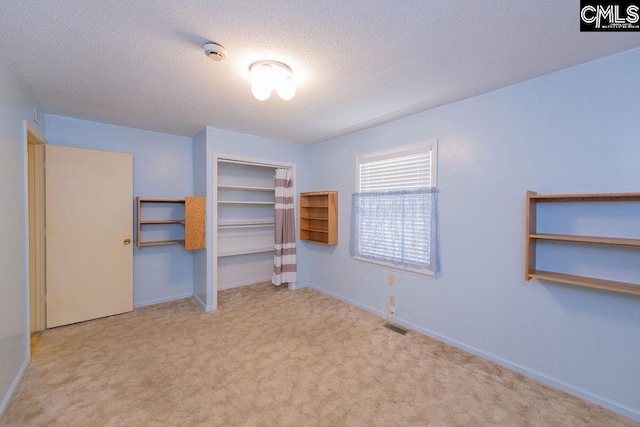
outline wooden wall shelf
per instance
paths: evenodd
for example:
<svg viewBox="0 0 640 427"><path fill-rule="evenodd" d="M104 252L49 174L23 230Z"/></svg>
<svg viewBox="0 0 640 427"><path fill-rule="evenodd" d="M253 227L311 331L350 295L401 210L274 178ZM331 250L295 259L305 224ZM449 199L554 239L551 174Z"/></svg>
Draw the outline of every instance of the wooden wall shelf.
<svg viewBox="0 0 640 427"><path fill-rule="evenodd" d="M300 239L306 241L327 245L336 245L338 242L338 193L335 191L326 191L322 192L309 192L300 194Z"/></svg>
<svg viewBox="0 0 640 427"><path fill-rule="evenodd" d="M637 295L640 295L640 284L615 281L605 279L537 270L536 261L537 242L541 240L549 241L632 247L640 247L640 239L589 236L558 234L547 234L537 233L537 209L538 203L606 202L640 202L640 193L578 194L552 195L540 195L532 191L527 191L526 218L526 246L525 277L527 281L534 278L581 286Z"/></svg>
<svg viewBox="0 0 640 427"><path fill-rule="evenodd" d="M540 195L531 191L527 193L532 201L533 200L540 202L601 202L624 201L640 201L640 193L616 193L594 194L575 194L553 195Z"/></svg>
<svg viewBox="0 0 640 427"><path fill-rule="evenodd" d="M178 244L182 244L188 250L204 249L206 246L206 236L205 232L206 224L206 218L205 214L206 206L206 197L187 197L184 199L155 199L136 197L137 214L136 243L138 248L154 246L162 246ZM142 240L143 226L154 226L173 225L175 224L184 226L184 239L146 241ZM184 219L143 219L145 208L152 204L160 205L165 204L173 204L184 205Z"/></svg>
<svg viewBox="0 0 640 427"><path fill-rule="evenodd" d="M534 278L581 286L607 290L617 292L640 295L640 285L636 285L628 283L588 277L567 274L536 270L530 270L530 278Z"/></svg>

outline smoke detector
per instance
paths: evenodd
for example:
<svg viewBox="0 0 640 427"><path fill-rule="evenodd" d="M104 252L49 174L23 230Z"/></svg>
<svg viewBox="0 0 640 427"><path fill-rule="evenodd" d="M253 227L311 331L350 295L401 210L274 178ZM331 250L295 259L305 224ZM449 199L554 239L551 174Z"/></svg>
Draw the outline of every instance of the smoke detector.
<svg viewBox="0 0 640 427"><path fill-rule="evenodd" d="M220 61L224 60L227 56L227 50L222 46L216 43L208 43L204 45L204 51L207 56L215 61Z"/></svg>

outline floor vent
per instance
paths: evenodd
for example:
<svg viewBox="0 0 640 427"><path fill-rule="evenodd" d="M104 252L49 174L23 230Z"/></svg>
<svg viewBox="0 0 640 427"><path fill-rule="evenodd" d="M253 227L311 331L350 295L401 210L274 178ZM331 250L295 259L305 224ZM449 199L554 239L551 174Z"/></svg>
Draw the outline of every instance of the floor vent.
<svg viewBox="0 0 640 427"><path fill-rule="evenodd" d="M402 335L405 335L408 331L404 329L389 323L385 323L384 326L386 328L398 333Z"/></svg>

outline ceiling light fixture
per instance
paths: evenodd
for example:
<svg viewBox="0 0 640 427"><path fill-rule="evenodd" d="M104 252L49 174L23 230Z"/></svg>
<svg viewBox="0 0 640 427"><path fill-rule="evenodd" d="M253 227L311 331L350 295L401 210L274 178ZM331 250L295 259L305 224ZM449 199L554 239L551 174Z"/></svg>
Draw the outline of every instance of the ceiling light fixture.
<svg viewBox="0 0 640 427"><path fill-rule="evenodd" d="M252 92L255 98L261 101L267 100L270 96L273 90L275 89L279 97L284 100L290 100L296 95L296 88L293 82L291 68L285 64L276 61L264 60L253 63L249 68L252 78Z"/></svg>

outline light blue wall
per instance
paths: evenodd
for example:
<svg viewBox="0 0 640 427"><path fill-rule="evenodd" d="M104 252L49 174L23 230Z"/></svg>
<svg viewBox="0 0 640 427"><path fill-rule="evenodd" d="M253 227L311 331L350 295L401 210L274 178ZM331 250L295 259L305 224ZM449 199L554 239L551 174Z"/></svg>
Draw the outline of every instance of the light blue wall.
<svg viewBox="0 0 640 427"><path fill-rule="evenodd" d="M37 130L42 131L32 120L34 113L35 102L26 92L2 55L0 53L0 192L2 199L0 206L0 418L4 412L11 396L29 360L29 322L27 308L28 301L27 286L27 243L26 174L26 147L25 120L30 122Z"/></svg>
<svg viewBox="0 0 640 427"><path fill-rule="evenodd" d="M192 138L183 137L81 120L51 115L46 115L47 122L52 124L46 128L46 137L50 144L89 149L127 153L132 154L134 159L134 196L153 198L181 198L192 195L193 184L192 153ZM136 307L193 295L193 257L191 251L185 251L181 245L152 247L134 248L134 303ZM132 217L132 230L135 224Z"/></svg>
<svg viewBox="0 0 640 427"><path fill-rule="evenodd" d="M550 193L640 192L640 84L640 50L635 50L389 123L311 147L309 190L339 190L339 245L331 248L302 242L301 249L310 260L308 279L314 286L380 314L388 310L388 295L393 292L396 298L398 321L640 420L640 297L524 279L525 191ZM355 188L355 157L359 154L437 139L439 143L438 179L442 272L438 281L395 272L398 282L393 291L386 285L389 271L352 260L348 253L350 197ZM542 263L549 268L562 268L568 263L568 271L590 273L640 283L640 253L637 249L605 254L603 247L593 251L574 246L570 248L577 256L567 257L558 250L541 250ZM640 210L619 206L587 215L572 207L569 212L580 217L574 222L566 211L546 209L541 224L550 228L562 222L571 232L616 233L640 239Z"/></svg>

